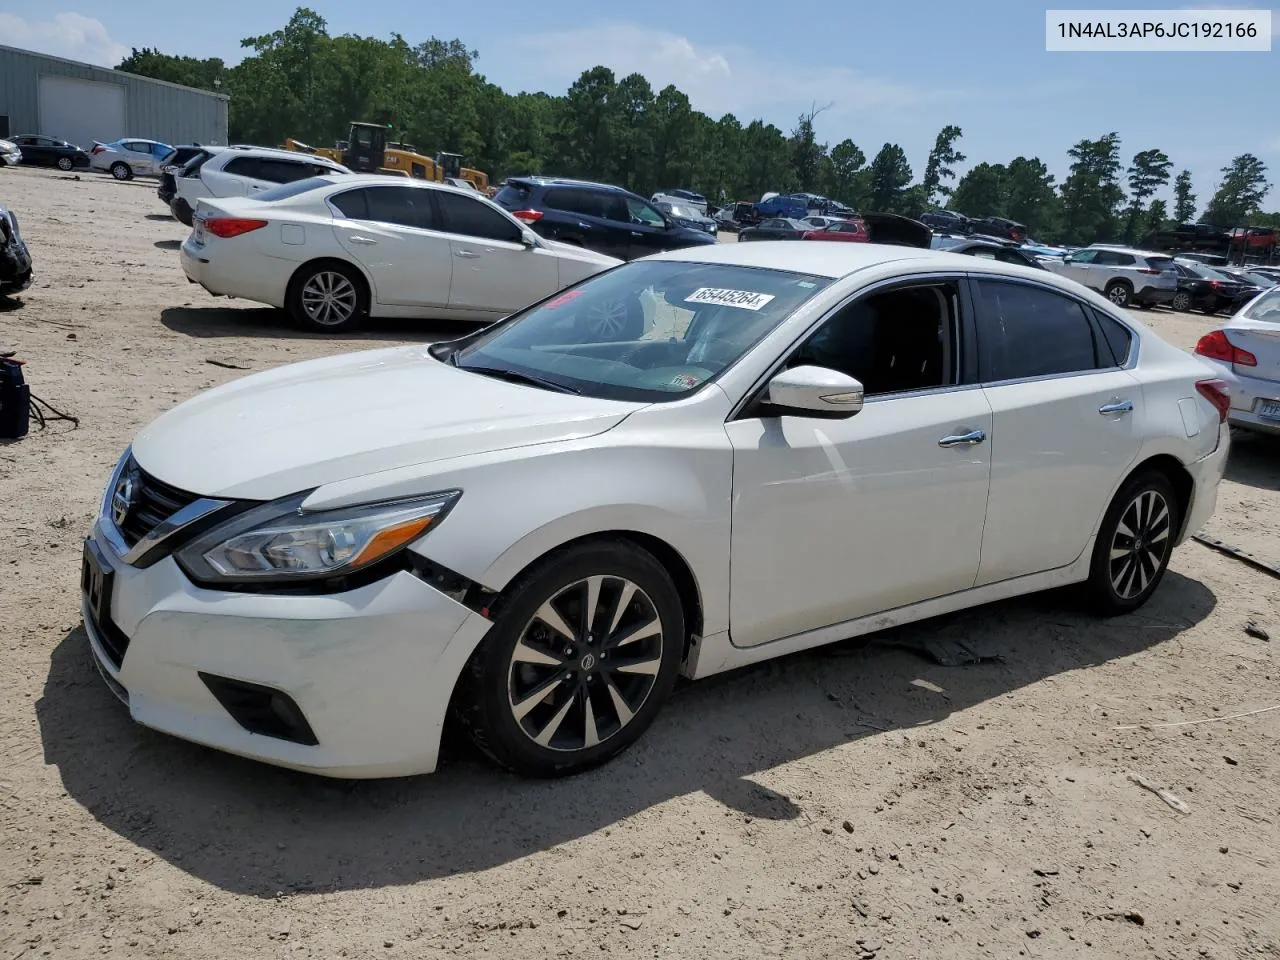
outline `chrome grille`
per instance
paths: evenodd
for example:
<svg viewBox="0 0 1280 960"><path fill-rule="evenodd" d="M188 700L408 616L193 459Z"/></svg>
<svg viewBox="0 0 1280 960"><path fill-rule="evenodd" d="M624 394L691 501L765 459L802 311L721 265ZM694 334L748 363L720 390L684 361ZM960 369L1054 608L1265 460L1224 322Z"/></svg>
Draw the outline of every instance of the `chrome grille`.
<svg viewBox="0 0 1280 960"><path fill-rule="evenodd" d="M196 500L199 496L182 491L163 483L131 464L134 478L134 486L132 502L122 522L117 524L127 545L131 547L163 522Z"/></svg>

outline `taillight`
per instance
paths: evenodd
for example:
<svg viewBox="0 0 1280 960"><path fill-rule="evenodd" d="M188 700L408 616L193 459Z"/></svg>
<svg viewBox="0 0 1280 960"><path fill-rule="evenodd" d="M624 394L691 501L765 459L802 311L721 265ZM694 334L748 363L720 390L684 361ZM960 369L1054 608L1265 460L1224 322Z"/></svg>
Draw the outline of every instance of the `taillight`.
<svg viewBox="0 0 1280 960"><path fill-rule="evenodd" d="M1195 386L1198 392L1215 407L1218 413L1220 423L1227 422L1230 406L1230 396L1224 381L1214 379L1198 381Z"/></svg>
<svg viewBox="0 0 1280 960"><path fill-rule="evenodd" d="M212 218L204 221L206 231L220 238L231 238L242 235L267 226L268 221L259 219L239 218Z"/></svg>
<svg viewBox="0 0 1280 960"><path fill-rule="evenodd" d="M514 217L528 223L534 223L540 220L544 215L542 211L528 209L513 212Z"/></svg>
<svg viewBox="0 0 1280 960"><path fill-rule="evenodd" d="M106 148L100 144L96 144L91 150L91 154L95 155L103 151Z"/></svg>
<svg viewBox="0 0 1280 960"><path fill-rule="evenodd" d="M1151 268L1139 268L1137 271L1138 273L1146 275L1160 275L1161 271L1157 269Z"/></svg>
<svg viewBox="0 0 1280 960"><path fill-rule="evenodd" d="M1215 281L1210 281L1210 287L1213 289L1218 289L1221 285L1219 281L1213 280Z"/></svg>
<svg viewBox="0 0 1280 960"><path fill-rule="evenodd" d="M1239 365L1252 367L1257 365L1256 357L1251 353L1235 346L1226 335L1224 331L1218 330L1205 335L1198 342L1195 349L1196 354L1220 361Z"/></svg>

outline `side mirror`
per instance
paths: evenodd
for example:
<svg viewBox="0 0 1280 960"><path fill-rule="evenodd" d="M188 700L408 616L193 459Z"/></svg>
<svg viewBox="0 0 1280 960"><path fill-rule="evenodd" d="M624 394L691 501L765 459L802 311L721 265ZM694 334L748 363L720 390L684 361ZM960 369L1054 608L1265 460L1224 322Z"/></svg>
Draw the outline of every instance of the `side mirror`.
<svg viewBox="0 0 1280 960"><path fill-rule="evenodd" d="M767 402L776 414L833 419L843 419L855 415L862 409L864 400L864 387L857 379L834 370L818 366L804 365L781 371L772 378L767 388Z"/></svg>
<svg viewBox="0 0 1280 960"><path fill-rule="evenodd" d="M524 231L521 235L521 243L529 250L535 249L539 245L536 236L530 232Z"/></svg>

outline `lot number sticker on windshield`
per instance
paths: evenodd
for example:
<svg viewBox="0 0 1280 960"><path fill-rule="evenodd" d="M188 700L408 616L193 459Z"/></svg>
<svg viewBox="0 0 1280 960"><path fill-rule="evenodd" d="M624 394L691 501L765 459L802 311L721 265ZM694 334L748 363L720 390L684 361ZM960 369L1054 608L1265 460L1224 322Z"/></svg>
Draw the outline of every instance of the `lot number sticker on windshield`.
<svg viewBox="0 0 1280 960"><path fill-rule="evenodd" d="M775 295L739 290L719 288L699 288L686 298L684 302L730 306L753 311L757 311L775 299Z"/></svg>

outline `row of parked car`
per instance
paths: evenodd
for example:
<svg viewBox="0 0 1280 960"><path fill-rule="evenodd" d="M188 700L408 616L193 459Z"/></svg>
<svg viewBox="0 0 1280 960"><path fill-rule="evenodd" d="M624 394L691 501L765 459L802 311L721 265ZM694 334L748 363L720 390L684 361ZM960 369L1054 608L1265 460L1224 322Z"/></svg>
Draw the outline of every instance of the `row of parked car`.
<svg viewBox="0 0 1280 960"><path fill-rule="evenodd" d="M153 140L124 138L106 143L95 141L88 150L60 138L36 135L21 135L0 140L0 167L20 164L56 167L64 171L89 168L108 173L118 180L129 180L137 176L158 176L165 166L181 162L183 149Z"/></svg>

